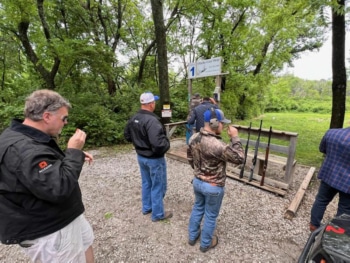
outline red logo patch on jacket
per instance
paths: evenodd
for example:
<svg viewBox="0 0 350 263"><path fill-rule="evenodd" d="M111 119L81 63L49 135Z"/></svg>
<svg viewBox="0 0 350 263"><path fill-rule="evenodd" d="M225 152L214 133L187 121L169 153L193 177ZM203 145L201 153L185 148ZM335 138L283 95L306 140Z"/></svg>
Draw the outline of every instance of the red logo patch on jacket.
<svg viewBox="0 0 350 263"><path fill-rule="evenodd" d="M39 163L39 168L42 169L43 169L48 166L48 163L45 161L43 161Z"/></svg>
<svg viewBox="0 0 350 263"><path fill-rule="evenodd" d="M45 161L41 161L41 163L40 161L38 165L39 167L39 173L41 173L45 171L51 167L52 167L52 164L49 164Z"/></svg>

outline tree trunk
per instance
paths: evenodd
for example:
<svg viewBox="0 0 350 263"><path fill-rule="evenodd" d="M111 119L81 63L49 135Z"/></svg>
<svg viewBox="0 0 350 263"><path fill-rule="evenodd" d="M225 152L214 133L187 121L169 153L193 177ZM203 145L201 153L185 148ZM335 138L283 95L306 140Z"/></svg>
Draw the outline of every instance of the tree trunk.
<svg viewBox="0 0 350 263"><path fill-rule="evenodd" d="M165 104L170 104L169 86L168 73L167 48L166 33L166 28L164 24L163 7L163 0L151 0L153 20L154 20L155 32L157 50L158 64L159 85L160 97L160 104L161 106ZM164 120L165 123L170 120Z"/></svg>
<svg viewBox="0 0 350 263"><path fill-rule="evenodd" d="M333 74L332 91L332 114L331 119L330 128L342 128L343 126L345 113L346 93L346 79L345 56L345 19L344 14L341 14L334 9L332 9L332 50L332 70ZM338 4L340 5L343 11L345 7L345 0L338 0Z"/></svg>
<svg viewBox="0 0 350 263"><path fill-rule="evenodd" d="M36 71L38 72L45 82L46 89L47 88L53 90L55 89L55 82L54 80L59 68L60 62L59 58L57 57L54 58L54 62L51 73L50 73L41 63L31 44L27 34L28 32L29 22L25 22L21 21L18 25L18 37L22 44L24 51L24 52L27 57L32 63L33 64Z"/></svg>

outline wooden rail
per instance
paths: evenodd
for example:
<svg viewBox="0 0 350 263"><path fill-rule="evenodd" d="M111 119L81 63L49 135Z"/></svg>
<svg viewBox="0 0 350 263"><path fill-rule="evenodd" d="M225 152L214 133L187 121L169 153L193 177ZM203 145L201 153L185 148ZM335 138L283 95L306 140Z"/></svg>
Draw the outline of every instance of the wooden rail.
<svg viewBox="0 0 350 263"><path fill-rule="evenodd" d="M285 171L284 178L284 182L288 187L292 181L296 163L295 156L296 146L298 133L283 131L276 130L272 130L270 148L270 152L282 154L286 156L277 156L274 159L273 155L270 155L269 162L280 163L280 164L284 163L283 170ZM232 125L238 129L239 133L248 133L249 128L248 126ZM263 165L264 159L263 155L261 153L257 160L258 161L257 166L261 169ZM259 128L251 127L250 130L250 136L257 136L259 132ZM269 129L261 129L261 138L268 137L269 133ZM273 139L287 141L288 146L273 143ZM268 144L260 141L259 145L259 149L266 149L267 145ZM251 139L250 139L249 143L249 147L255 147L256 141ZM246 145L247 139L241 138L242 145Z"/></svg>
<svg viewBox="0 0 350 263"><path fill-rule="evenodd" d="M170 123L164 124L164 125L166 129L166 133L168 138L170 139L172 135L178 126L179 126L187 124L187 121L181 121L179 122Z"/></svg>

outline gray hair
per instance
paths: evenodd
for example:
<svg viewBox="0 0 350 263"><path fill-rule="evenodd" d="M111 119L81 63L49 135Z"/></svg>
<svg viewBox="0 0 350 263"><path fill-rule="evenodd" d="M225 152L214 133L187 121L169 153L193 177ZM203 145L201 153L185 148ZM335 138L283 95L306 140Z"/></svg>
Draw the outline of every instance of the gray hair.
<svg viewBox="0 0 350 263"><path fill-rule="evenodd" d="M72 105L66 99L56 92L51 90L44 89L42 90L37 90L27 97L25 102L24 113L25 118L28 118L34 121L41 120L44 112L54 112L63 107L70 109Z"/></svg>

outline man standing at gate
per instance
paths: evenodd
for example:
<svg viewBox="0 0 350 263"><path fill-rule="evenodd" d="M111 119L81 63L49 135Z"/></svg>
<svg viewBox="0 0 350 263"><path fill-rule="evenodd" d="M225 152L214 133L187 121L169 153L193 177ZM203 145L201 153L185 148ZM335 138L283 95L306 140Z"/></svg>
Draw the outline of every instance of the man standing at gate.
<svg viewBox="0 0 350 263"><path fill-rule="evenodd" d="M199 93L195 93L193 97L190 102L190 109L187 117L187 121L190 119L192 112L196 106L197 107L202 101ZM188 144L189 138L192 136L193 132L194 124L188 124L187 122L186 127L186 144Z"/></svg>
<svg viewBox="0 0 350 263"><path fill-rule="evenodd" d="M212 108L204 112L204 127L190 138L187 153L187 158L194 171L193 187L195 196L195 200L190 218L188 227L189 237L188 242L192 247L200 237L200 251L205 252L214 247L218 244L218 236L214 234L216 227L216 220L219 214L224 194L224 189L226 178L226 165L228 161L237 164L243 163L244 159L244 151L238 135L237 129L232 126L227 127L227 133L230 138L230 144L223 143L220 135L224 127L224 123L230 123L231 121L226 119L223 113L220 109ZM199 227L204 216L202 231Z"/></svg>
<svg viewBox="0 0 350 263"><path fill-rule="evenodd" d="M202 127L204 127L204 120L203 115L205 111L211 108L219 109L219 108L214 99L209 97L203 97L203 98L202 102L191 111L190 116L188 120L188 124L190 125L194 125L195 123L196 132L199 132Z"/></svg>

